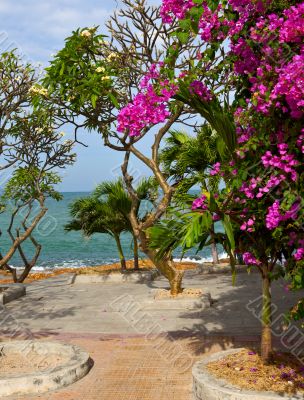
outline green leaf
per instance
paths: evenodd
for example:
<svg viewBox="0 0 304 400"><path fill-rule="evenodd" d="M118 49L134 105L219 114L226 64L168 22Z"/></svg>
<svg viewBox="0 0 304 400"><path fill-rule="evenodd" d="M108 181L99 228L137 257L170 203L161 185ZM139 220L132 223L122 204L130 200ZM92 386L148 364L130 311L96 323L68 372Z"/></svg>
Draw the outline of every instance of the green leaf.
<svg viewBox="0 0 304 400"><path fill-rule="evenodd" d="M94 94L92 94L91 97L91 101L93 108L96 108L96 103L98 99L98 96Z"/></svg>
<svg viewBox="0 0 304 400"><path fill-rule="evenodd" d="M119 103L116 97L112 92L109 92L108 95L109 98L113 104L116 108L119 108Z"/></svg>
<svg viewBox="0 0 304 400"><path fill-rule="evenodd" d="M189 32L176 32L175 36L179 39L182 44L184 44L188 42L189 38Z"/></svg>
<svg viewBox="0 0 304 400"><path fill-rule="evenodd" d="M65 64L63 62L62 64L59 75L62 76L64 73L65 68Z"/></svg>
<svg viewBox="0 0 304 400"><path fill-rule="evenodd" d="M234 252L235 248L235 242L233 230L229 215L228 217L227 215L226 215L225 214L223 223L225 231L227 235L232 252Z"/></svg>

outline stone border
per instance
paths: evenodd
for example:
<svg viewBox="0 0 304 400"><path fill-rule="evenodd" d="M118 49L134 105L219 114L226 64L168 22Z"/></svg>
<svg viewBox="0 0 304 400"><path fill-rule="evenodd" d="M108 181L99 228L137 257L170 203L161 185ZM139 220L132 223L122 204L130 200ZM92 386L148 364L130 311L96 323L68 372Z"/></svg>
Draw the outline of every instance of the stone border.
<svg viewBox="0 0 304 400"><path fill-rule="evenodd" d="M215 264L217 265L209 264L199 264L197 268L197 271L201 274L205 275L210 274L231 274L231 266L229 265ZM236 265L235 268L237 273L241 273L246 272L247 274L247 267L243 265ZM252 273L256 270L252 269Z"/></svg>
<svg viewBox="0 0 304 400"><path fill-rule="evenodd" d="M274 392L261 392L242 389L233 386L224 380L216 378L208 372L206 365L211 362L219 360L229 355L239 352L244 349L238 348L240 349L235 349L219 352L205 358L195 364L192 370L193 380L193 399L196 400L281 400L285 399L292 400L303 400L303 396L299 396L295 395L291 396L283 396Z"/></svg>
<svg viewBox="0 0 304 400"><path fill-rule="evenodd" d="M210 307L212 304L212 299L210 293L203 293L200 297L192 298L186 298L156 299L145 301L142 302L142 310L200 310L200 311ZM151 290L153 298L155 290Z"/></svg>
<svg viewBox="0 0 304 400"><path fill-rule="evenodd" d="M40 372L19 375L15 374L11 376L0 378L0 397L5 396L43 393L69 385L77 381L86 375L92 366L92 362L88 353L84 351L77 346L58 343L54 342L36 341L13 341L9 342L1 342L0 346L3 352L7 351L14 352L21 352L25 357L32 351L37 352L41 357L41 361L49 355L53 353L58 354L62 354L68 357L69 361L59 366Z"/></svg>
<svg viewBox="0 0 304 400"><path fill-rule="evenodd" d="M143 271L143 272L122 273L118 272L111 273L107 274L82 274L76 275L73 283L79 284L102 283L141 283L150 282L154 280L158 276L158 272Z"/></svg>
<svg viewBox="0 0 304 400"><path fill-rule="evenodd" d="M15 283L13 284L0 284L0 289L5 287L5 290L1 293L0 294L0 304L6 304L25 295L26 295L26 289L24 285L22 284Z"/></svg>
<svg viewBox="0 0 304 400"><path fill-rule="evenodd" d="M204 275L213 274L231 274L231 266L229 265L215 264L215 265L211 263L201 263L203 264L198 264L196 271L200 274ZM239 273L248 273L247 266L245 265L241 265L237 264L235 267L236 272ZM251 268L250 274L259 272L257 268ZM281 267L277 266L276 265L276 270L279 271Z"/></svg>

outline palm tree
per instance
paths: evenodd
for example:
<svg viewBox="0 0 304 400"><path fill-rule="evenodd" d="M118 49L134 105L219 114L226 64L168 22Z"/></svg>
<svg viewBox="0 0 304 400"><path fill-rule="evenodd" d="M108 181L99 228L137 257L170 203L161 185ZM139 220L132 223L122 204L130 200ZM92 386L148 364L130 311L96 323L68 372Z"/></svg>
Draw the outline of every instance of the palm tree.
<svg viewBox="0 0 304 400"><path fill-rule="evenodd" d="M124 232L130 231L131 227L129 221L120 214L116 210L109 202L98 199L93 196L89 196L89 197L77 199L70 206L70 213L73 218L65 227L65 231L82 231L85 236L89 237L97 233L104 233L112 236L115 240L117 246L121 267L122 270L126 270L126 262L121 243L120 237L123 231Z"/></svg>
<svg viewBox="0 0 304 400"><path fill-rule="evenodd" d="M133 240L134 269L139 270L139 251L138 242L129 219L129 215L131 211L132 201L128 193L125 189L122 180L118 179L117 181L107 181L103 182L96 187L91 196L75 200L70 206L70 213L73 218L65 227L65 231L82 231L84 235L89 237L97 233L103 233L108 234L115 239L119 255L122 270L126 270L126 262L121 243L120 237L123 232L127 232L131 233ZM137 210L137 214L144 220L148 214L149 209L157 194L157 186L152 178L144 178L139 183L136 190L137 194L141 201ZM149 205L147 210L142 210L140 206L145 199Z"/></svg>
<svg viewBox="0 0 304 400"><path fill-rule="evenodd" d="M93 197L108 202L115 211L120 214L122 218L126 220L126 224L128 228L128 232L132 233L133 241L134 265L135 270L139 270L139 250L138 241L129 219L129 215L131 211L132 201L128 193L125 189L122 179L118 179L116 182L108 181L103 182L96 187L93 193ZM136 211L137 216L143 220L146 218L157 196L157 192L158 188L154 179L150 177L151 178L143 178L137 186L136 193L140 201ZM148 209L143 210L143 201L146 201L145 205L148 205Z"/></svg>
<svg viewBox="0 0 304 400"><path fill-rule="evenodd" d="M212 166L216 162L220 160L218 149L218 136L216 132L212 130L209 124L204 124L196 136L191 136L185 132L177 131L171 131L169 136L166 140L166 146L161 154L161 162L168 176L178 184L175 196L175 199L181 204L188 204L191 199L188 194L189 189L196 185L200 185L202 191L209 192L214 192L218 190L219 180L217 176L206 178L206 170ZM219 262L213 223L209 232L211 238L210 242L213 261L214 265Z"/></svg>

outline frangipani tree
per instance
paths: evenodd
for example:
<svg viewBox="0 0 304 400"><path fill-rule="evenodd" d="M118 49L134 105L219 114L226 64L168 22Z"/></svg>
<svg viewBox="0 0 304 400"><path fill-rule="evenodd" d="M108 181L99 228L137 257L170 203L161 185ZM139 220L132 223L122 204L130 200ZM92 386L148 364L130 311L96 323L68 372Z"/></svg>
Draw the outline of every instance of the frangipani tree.
<svg viewBox="0 0 304 400"><path fill-rule="evenodd" d="M181 71L190 67L189 62L204 46L190 37L186 40L177 40L172 35L177 25L164 26L161 19L159 7L149 6L145 0L123 0L124 7L119 13L115 13L107 25L109 37L98 35L97 28L78 29L67 39L64 48L58 52L48 68L43 85L49 96L37 96L37 102L42 106L56 109L60 120L74 125L76 138L78 130L84 128L101 133L105 146L123 154L122 171L126 187L132 199L132 207L129 217L141 249L155 264L161 273L169 280L172 293L175 294L181 291L182 272L177 269L171 257L160 260L156 258L156 252L149 248L149 239L146 232L165 212L170 203L175 189L174 184L170 184L160 167L159 152L165 136L175 123L188 123L192 127L191 116L192 108L173 98L168 111L165 105L177 90L167 79L159 92L155 91L150 82L151 77L155 78L159 76L160 59L173 56L175 46L181 51L173 63ZM138 220L137 211L140 200L134 186L134 178L130 173L130 159L136 158L148 168L160 187L162 195L156 207L144 221ZM156 125L152 148L141 152L137 144ZM135 96L140 86L147 96ZM137 114L132 127L128 122ZM154 103L160 105L154 113ZM148 95L149 103L144 102Z"/></svg>
<svg viewBox="0 0 304 400"><path fill-rule="evenodd" d="M40 222L47 212L45 201L48 197L59 201L61 197L56 190L56 185L61 181L58 171L73 163L75 157L72 153L73 141L62 141L62 135L59 131L58 122L55 118L53 113L43 109L34 111L32 105L32 96L37 93L46 94L37 84L36 72L31 65L23 64L16 51L0 54L0 148L1 164L0 169L2 178L1 213L5 212L11 216L6 227L2 224L0 231L1 235L6 230L11 242L9 246L4 248L2 243L0 253L0 268L10 271L15 282L23 282L36 262L41 252L41 246L34 237L34 232ZM10 264L10 260L17 251L23 263L24 267L20 274ZM24 241L31 242L35 250L33 257L29 258L23 248Z"/></svg>

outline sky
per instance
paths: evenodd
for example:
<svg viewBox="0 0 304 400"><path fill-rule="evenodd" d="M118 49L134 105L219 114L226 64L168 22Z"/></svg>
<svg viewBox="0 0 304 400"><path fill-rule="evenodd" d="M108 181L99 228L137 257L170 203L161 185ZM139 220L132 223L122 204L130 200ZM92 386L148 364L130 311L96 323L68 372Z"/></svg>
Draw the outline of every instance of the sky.
<svg viewBox="0 0 304 400"><path fill-rule="evenodd" d="M0 51L17 48L25 60L35 64L40 63L46 66L48 62L56 52L64 46L64 40L71 32L79 27L87 27L99 25L101 32L104 32L104 24L116 7L121 5L119 0L64 0L0 0ZM59 188L60 191L91 191L96 184L104 180L111 180L120 175L120 167L122 160L122 154L106 148L102 144L101 138L95 133L80 132L80 139L86 143L88 147L77 146L75 150L77 154L77 160L75 164L61 173L63 181ZM148 173L147 169L139 162L131 159L131 171L137 180ZM152 141L150 137L140 144L142 149L149 149Z"/></svg>

